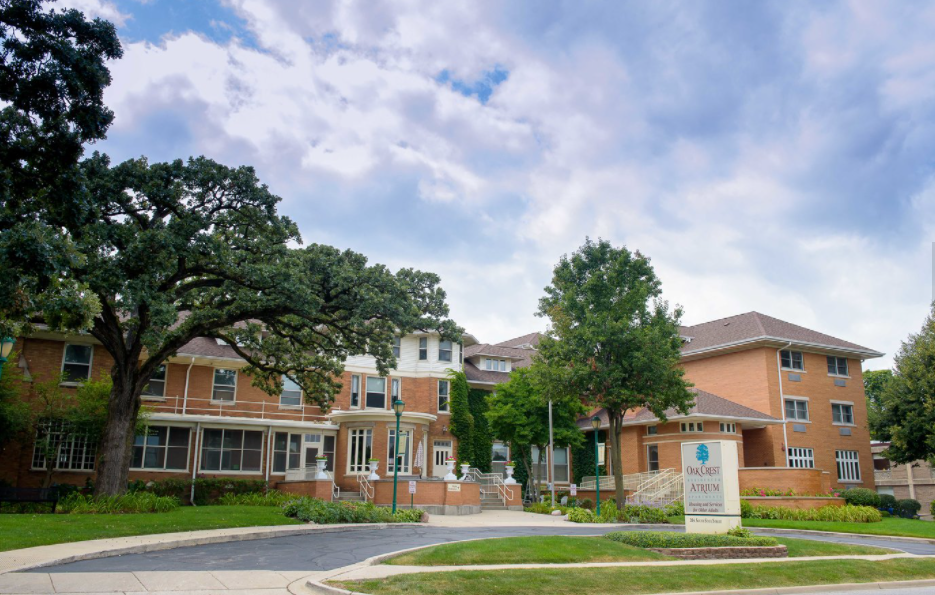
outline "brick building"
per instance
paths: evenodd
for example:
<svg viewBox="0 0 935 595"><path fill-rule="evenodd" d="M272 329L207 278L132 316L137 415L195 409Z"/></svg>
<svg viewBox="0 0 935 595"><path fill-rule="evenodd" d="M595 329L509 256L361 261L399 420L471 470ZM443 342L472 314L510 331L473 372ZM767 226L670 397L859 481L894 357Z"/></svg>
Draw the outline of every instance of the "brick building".
<svg viewBox="0 0 935 595"><path fill-rule="evenodd" d="M935 497L935 469L930 462L922 460L915 461L910 464L897 464L884 457L883 453L890 445L886 442L871 444L874 460L874 475L878 493L893 495L897 500L906 499L918 500L922 506L919 514L923 519L932 520L931 507Z"/></svg>

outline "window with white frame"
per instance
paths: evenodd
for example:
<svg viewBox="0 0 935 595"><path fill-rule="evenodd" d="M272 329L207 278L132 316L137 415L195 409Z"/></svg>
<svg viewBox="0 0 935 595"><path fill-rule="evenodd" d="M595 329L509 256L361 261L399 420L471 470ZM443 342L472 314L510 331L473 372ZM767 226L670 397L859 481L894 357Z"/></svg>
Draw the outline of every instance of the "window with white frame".
<svg viewBox="0 0 935 595"><path fill-rule="evenodd" d="M189 449L191 430L187 427L163 426L149 425L142 434L135 437L131 468L136 469L171 470L184 470L188 469Z"/></svg>
<svg viewBox="0 0 935 595"><path fill-rule="evenodd" d="M298 407L302 405L302 390L300 386L286 375L283 375L282 379L283 385L283 389L280 395L280 405L290 407Z"/></svg>
<svg viewBox="0 0 935 595"><path fill-rule="evenodd" d="M438 412L449 412L449 405L450 407L449 398L450 382L447 380L438 380Z"/></svg>
<svg viewBox="0 0 935 595"><path fill-rule="evenodd" d="M568 447L556 447L553 451L554 482L569 482L569 464Z"/></svg>
<svg viewBox="0 0 935 595"><path fill-rule="evenodd" d="M400 461L399 474L407 474L411 473L411 452L412 430L400 430L399 439L399 447ZM387 472L394 472L396 459L395 454L396 429L389 429L388 436L387 461Z"/></svg>
<svg viewBox="0 0 935 595"><path fill-rule="evenodd" d="M485 366L486 370L497 371L506 371L506 360L501 360L489 358L485 358Z"/></svg>
<svg viewBox="0 0 935 595"><path fill-rule="evenodd" d="M790 447L787 452L788 467L793 468L814 468L814 452L812 448Z"/></svg>
<svg viewBox="0 0 935 595"><path fill-rule="evenodd" d="M835 451L838 479L843 482L860 482L861 478L859 464L859 458L858 451L844 450Z"/></svg>
<svg viewBox="0 0 935 595"><path fill-rule="evenodd" d="M85 381L90 379L93 353L93 347L89 345L66 344L64 348L63 362L62 366L63 382L76 383Z"/></svg>
<svg viewBox="0 0 935 595"><path fill-rule="evenodd" d="M681 432L686 433L700 432L704 432L703 422L681 422L680 427Z"/></svg>
<svg viewBox="0 0 935 595"><path fill-rule="evenodd" d="M732 423L720 422L719 427L721 433L736 433L736 424Z"/></svg>
<svg viewBox="0 0 935 595"><path fill-rule="evenodd" d="M401 337L394 337L393 342L393 354L396 358L400 358L401 348Z"/></svg>
<svg viewBox="0 0 935 595"><path fill-rule="evenodd" d="M368 376L366 379L366 389L365 404L366 408L371 408L386 409L386 377Z"/></svg>
<svg viewBox="0 0 935 595"><path fill-rule="evenodd" d="M452 342L449 340L439 340L438 357L438 361L452 362Z"/></svg>
<svg viewBox="0 0 935 595"><path fill-rule="evenodd" d="M142 392L142 396L147 397L161 398L165 396L166 374L166 365L163 364L156 367L152 373L148 382Z"/></svg>
<svg viewBox="0 0 935 595"><path fill-rule="evenodd" d="M646 431L647 435L651 435L650 436L659 434L658 433L658 426L653 425L651 426L647 426Z"/></svg>
<svg viewBox="0 0 935 595"><path fill-rule="evenodd" d="M846 358L833 356L827 356L828 374L838 376L848 376L848 364Z"/></svg>
<svg viewBox="0 0 935 595"><path fill-rule="evenodd" d="M285 473L287 469L298 469L301 463L300 459L302 439L302 434L297 434L285 432L275 432L273 442L273 462L272 471L275 473Z"/></svg>
<svg viewBox="0 0 935 595"><path fill-rule="evenodd" d="M492 471L495 474L505 477L505 463L510 460L509 447L504 443L496 440L492 445L491 463Z"/></svg>
<svg viewBox="0 0 935 595"><path fill-rule="evenodd" d="M792 351L784 350L780 352L781 363L781 367L785 369L800 370L804 370L803 359L802 353L797 351Z"/></svg>
<svg viewBox="0 0 935 595"><path fill-rule="evenodd" d="M365 473L368 469L368 462L372 455L372 429L368 428L354 428L349 431L348 448L348 473Z"/></svg>
<svg viewBox="0 0 935 595"><path fill-rule="evenodd" d="M216 368L214 372L212 400L216 401L231 402L235 401L237 378L237 371L233 369L228 369Z"/></svg>
<svg viewBox="0 0 935 595"><path fill-rule="evenodd" d="M427 346L428 340L426 337L420 337L419 340L419 360L427 360L427 356L428 350Z"/></svg>
<svg viewBox="0 0 935 595"><path fill-rule="evenodd" d="M800 421L809 421L808 401L803 399L793 399L787 398L785 401L785 411L787 420Z"/></svg>
<svg viewBox="0 0 935 595"><path fill-rule="evenodd" d="M832 403L832 415L833 423L848 425L854 425L853 404L836 403Z"/></svg>
<svg viewBox="0 0 935 595"><path fill-rule="evenodd" d="M647 445L647 455L648 471L658 471L660 467L659 466L659 458L658 445Z"/></svg>
<svg viewBox="0 0 935 595"><path fill-rule="evenodd" d="M263 432L234 429L215 429L205 428L202 435L201 471L260 471L261 467L263 440Z"/></svg>
<svg viewBox="0 0 935 595"><path fill-rule="evenodd" d="M361 377L358 375L351 375L351 384L350 407L353 408L360 408L360 399Z"/></svg>
<svg viewBox="0 0 935 595"><path fill-rule="evenodd" d="M38 424L32 462L32 468L37 469L46 469L48 456L54 460L54 469L61 470L94 471L97 443L90 440L85 433L74 431L72 425L65 420L45 419Z"/></svg>

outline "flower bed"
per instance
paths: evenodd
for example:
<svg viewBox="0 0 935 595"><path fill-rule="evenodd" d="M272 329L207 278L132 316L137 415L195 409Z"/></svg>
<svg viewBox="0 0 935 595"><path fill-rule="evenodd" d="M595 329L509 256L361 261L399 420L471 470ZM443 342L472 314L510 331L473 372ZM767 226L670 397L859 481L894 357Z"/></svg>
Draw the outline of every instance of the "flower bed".
<svg viewBox="0 0 935 595"><path fill-rule="evenodd" d="M778 507L796 509L811 509L829 506L843 507L846 503L843 498L808 496L798 496L784 497L768 496L764 497L742 496L742 500L750 504L755 507Z"/></svg>

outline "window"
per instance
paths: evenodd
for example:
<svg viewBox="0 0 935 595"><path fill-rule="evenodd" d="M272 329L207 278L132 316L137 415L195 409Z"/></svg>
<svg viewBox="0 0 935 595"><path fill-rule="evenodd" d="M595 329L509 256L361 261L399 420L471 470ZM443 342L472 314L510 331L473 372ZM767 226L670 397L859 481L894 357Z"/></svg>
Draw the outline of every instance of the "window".
<svg viewBox="0 0 935 595"><path fill-rule="evenodd" d="M368 376L366 379L366 397L365 404L366 408L373 408L386 409L386 379L382 377Z"/></svg>
<svg viewBox="0 0 935 595"><path fill-rule="evenodd" d="M166 365L159 365L152 373L148 383L144 388L142 394L144 396L160 398L165 397L166 369Z"/></svg>
<svg viewBox="0 0 935 595"><path fill-rule="evenodd" d="M540 460L540 452L537 446L531 446L531 466L540 481L548 481L548 462L547 451L543 451L541 454L541 463Z"/></svg>
<svg viewBox="0 0 935 595"><path fill-rule="evenodd" d="M400 462L399 474L406 474L411 473L411 451L410 446L412 438L412 430L400 430L399 444ZM393 472L395 468L395 442L396 438L395 433L396 429L390 429L388 437L387 464L387 472Z"/></svg>
<svg viewBox="0 0 935 595"><path fill-rule="evenodd" d="M506 371L506 360L500 360L499 363L499 371Z"/></svg>
<svg viewBox="0 0 935 595"><path fill-rule="evenodd" d="M180 470L186 470L188 466L189 443L191 430L186 427L156 426L148 426L144 434L135 437L131 467L135 469Z"/></svg>
<svg viewBox="0 0 935 595"><path fill-rule="evenodd" d="M54 457L54 469L63 470L94 471L97 443L89 440L86 434L74 432L68 421L47 419L40 422L37 430L32 463L32 467L36 469L45 469L47 464L47 456Z"/></svg>
<svg viewBox="0 0 935 595"><path fill-rule="evenodd" d="M854 425L853 405L847 404L831 403L833 423L839 424Z"/></svg>
<svg viewBox="0 0 935 595"><path fill-rule="evenodd" d="M802 353L797 351L790 351L784 350L780 352L781 362L781 367L787 369L804 370Z"/></svg>
<svg viewBox="0 0 935 595"><path fill-rule="evenodd" d="M393 342L393 355L398 358L400 357L401 347L401 337L394 337Z"/></svg>
<svg viewBox="0 0 935 595"><path fill-rule="evenodd" d="M438 360L441 361L452 362L452 342L448 340L440 340L439 343L438 356Z"/></svg>
<svg viewBox="0 0 935 595"><path fill-rule="evenodd" d="M427 344L427 338L422 336L419 340L419 360L427 360L427 351L428 353Z"/></svg>
<svg viewBox="0 0 935 595"><path fill-rule="evenodd" d="M808 406L808 401L799 399L785 399L785 407L786 417L788 420L803 421L809 421Z"/></svg>
<svg viewBox="0 0 935 595"><path fill-rule="evenodd" d="M647 435L653 436L658 434L658 426L647 426Z"/></svg>
<svg viewBox="0 0 935 595"><path fill-rule="evenodd" d="M449 412L449 393L450 383L446 380L438 380L438 412Z"/></svg>
<svg viewBox="0 0 935 595"><path fill-rule="evenodd" d="M283 384L283 389L280 395L280 406L300 407L302 404L302 389L298 384L283 374L282 380Z"/></svg>
<svg viewBox="0 0 935 595"><path fill-rule="evenodd" d="M252 471L259 472L261 468L263 432L259 431L233 430L229 429L204 429L202 438L201 471Z"/></svg>
<svg viewBox="0 0 935 595"><path fill-rule="evenodd" d="M360 384L361 384L359 375L351 375L351 398L350 407L355 408L360 408Z"/></svg>
<svg viewBox="0 0 935 595"><path fill-rule="evenodd" d="M682 422L680 426L681 432L703 432L703 422Z"/></svg>
<svg viewBox="0 0 935 595"><path fill-rule="evenodd" d="M502 442L494 442L492 445L492 453L491 460L492 472L505 478L505 464L509 459L509 447Z"/></svg>
<svg viewBox="0 0 935 595"><path fill-rule="evenodd" d="M829 375L848 376L848 370L847 359L842 357L827 356L828 371Z"/></svg>
<svg viewBox="0 0 935 595"><path fill-rule="evenodd" d="M839 450L835 451L838 477L839 481L846 482L860 482L861 478L860 473L858 451Z"/></svg>
<svg viewBox="0 0 935 595"><path fill-rule="evenodd" d="M506 360L500 360L488 358L485 361L485 366L487 370L496 371L506 371Z"/></svg>
<svg viewBox="0 0 935 595"><path fill-rule="evenodd" d="M323 438L323 454L327 460L327 468L333 472L335 468L335 452L336 436L332 435L325 435Z"/></svg>
<svg viewBox="0 0 935 595"><path fill-rule="evenodd" d="M65 344L62 371L63 372L64 382L75 383L85 381L89 379L91 374L91 366L93 351L92 346L86 345Z"/></svg>
<svg viewBox="0 0 935 595"><path fill-rule="evenodd" d="M553 467L554 473L553 482L568 482L569 480L568 449L564 447L560 448L555 448L553 451Z"/></svg>
<svg viewBox="0 0 935 595"><path fill-rule="evenodd" d="M300 455L302 439L302 434L292 434L285 432L277 432L274 434L273 447L273 466L272 471L275 473L285 473L287 469L298 469L300 466Z"/></svg>
<svg viewBox="0 0 935 595"><path fill-rule="evenodd" d="M214 371L214 383L213 387L212 400L218 401L235 402L237 370L216 368Z"/></svg>
<svg viewBox="0 0 935 595"><path fill-rule="evenodd" d="M659 464L658 445L649 445L647 448L647 457L648 471L659 471Z"/></svg>
<svg viewBox="0 0 935 595"><path fill-rule="evenodd" d="M874 454L873 458L874 468L875 471L885 471L891 469L891 461L883 457L882 455ZM878 493L880 493L879 486L878 488Z"/></svg>
<svg viewBox="0 0 935 595"><path fill-rule="evenodd" d="M371 456L372 440L372 429L366 428L350 429L350 434L348 442L348 473L365 473L368 469L368 462Z"/></svg>
<svg viewBox="0 0 935 595"><path fill-rule="evenodd" d="M736 433L736 424L730 423L720 422L719 424L720 432L725 433Z"/></svg>
<svg viewBox="0 0 935 595"><path fill-rule="evenodd" d="M814 452L812 448L792 447L788 448L787 463L789 468L814 468Z"/></svg>

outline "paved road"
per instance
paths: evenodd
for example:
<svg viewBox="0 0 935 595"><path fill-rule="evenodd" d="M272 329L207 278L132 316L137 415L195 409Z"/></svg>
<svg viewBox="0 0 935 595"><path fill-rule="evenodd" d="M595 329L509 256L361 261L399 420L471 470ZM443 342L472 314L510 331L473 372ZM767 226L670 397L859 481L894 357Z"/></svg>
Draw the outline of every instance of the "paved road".
<svg viewBox="0 0 935 595"><path fill-rule="evenodd" d="M871 593L874 595L932 595L933 591L933 587L912 587L914 588L892 589L872 589L857 591L850 590L829 592L827 591L804 591L798 592L798 595L853 595L856 593Z"/></svg>
<svg viewBox="0 0 935 595"><path fill-rule="evenodd" d="M355 563L376 555L419 546L482 538L539 535L601 535L609 531L622 529L595 526L460 528L401 525L384 529L304 535L180 548L166 551L127 555L84 561L37 569L33 572L52 573L160 571L228 571L232 570L313 571L330 570ZM935 545L917 542L902 542L852 536L815 535L807 538L844 543L853 543L898 549L917 555L935 555ZM761 529L760 534L790 535ZM682 531L682 526L668 528L668 530Z"/></svg>

